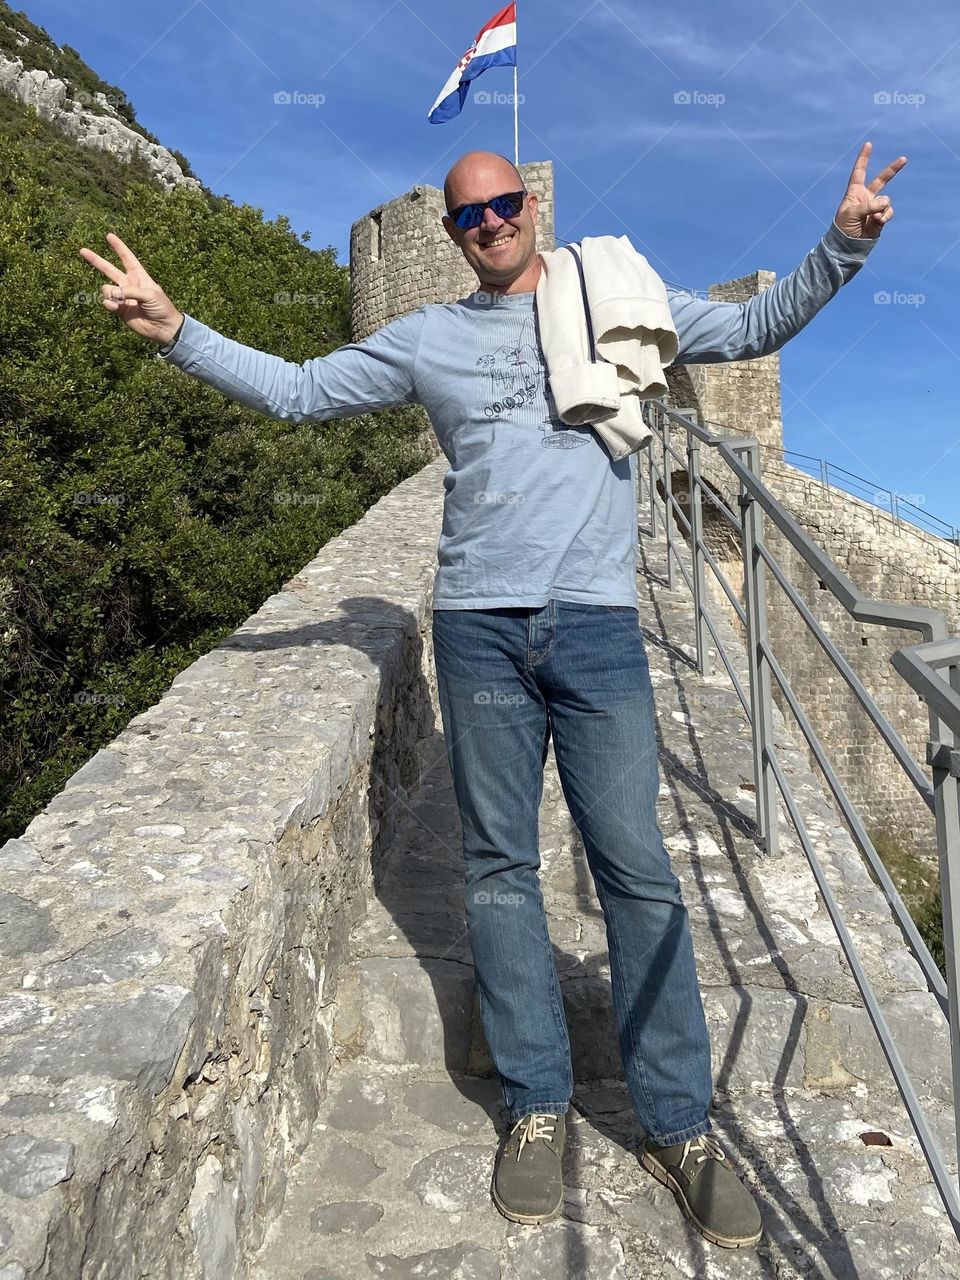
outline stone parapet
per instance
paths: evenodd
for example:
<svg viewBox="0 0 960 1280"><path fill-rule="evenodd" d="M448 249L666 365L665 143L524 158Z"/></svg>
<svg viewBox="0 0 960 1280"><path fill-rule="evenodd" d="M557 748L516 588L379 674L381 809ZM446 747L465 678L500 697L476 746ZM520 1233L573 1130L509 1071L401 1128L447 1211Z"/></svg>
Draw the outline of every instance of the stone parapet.
<svg viewBox="0 0 960 1280"><path fill-rule="evenodd" d="M167 694L81 769L22 836L0 848L0 1278L148 1276L219 1279L244 1274L245 1260L283 1199L289 1170L310 1136L333 1054L333 1004L347 933L360 918L407 792L419 786L423 745L436 727L429 623L445 460L404 481L322 551L228 639L177 676Z"/></svg>

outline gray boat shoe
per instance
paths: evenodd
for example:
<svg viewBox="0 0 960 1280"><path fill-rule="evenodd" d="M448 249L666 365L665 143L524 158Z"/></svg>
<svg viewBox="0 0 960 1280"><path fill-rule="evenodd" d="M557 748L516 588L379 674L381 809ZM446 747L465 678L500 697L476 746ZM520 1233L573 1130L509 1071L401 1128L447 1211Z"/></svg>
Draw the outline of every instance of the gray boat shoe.
<svg viewBox="0 0 960 1280"><path fill-rule="evenodd" d="M713 1135L707 1134L684 1143L666 1147L657 1146L649 1138L644 1142L640 1157L643 1167L674 1193L684 1213L704 1238L717 1245L729 1248L742 1248L755 1245L763 1232L760 1211L752 1194L741 1181L719 1142Z"/></svg>
<svg viewBox="0 0 960 1280"><path fill-rule="evenodd" d="M539 1224L558 1218L563 1206L563 1187L561 1167L565 1138L565 1116L549 1113L535 1113L518 1119L502 1140L497 1154L491 1188L492 1200L502 1215L513 1221L526 1224Z"/></svg>

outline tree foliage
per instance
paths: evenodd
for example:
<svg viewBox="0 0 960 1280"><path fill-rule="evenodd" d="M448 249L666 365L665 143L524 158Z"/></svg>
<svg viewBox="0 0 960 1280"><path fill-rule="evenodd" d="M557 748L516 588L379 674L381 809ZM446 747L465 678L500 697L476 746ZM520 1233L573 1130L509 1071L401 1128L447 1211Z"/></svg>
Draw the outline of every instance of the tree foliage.
<svg viewBox="0 0 960 1280"><path fill-rule="evenodd" d="M100 277L76 253L84 243L109 257L104 234L116 230L183 310L244 342L297 362L326 353L348 340L348 274L331 249L311 251L283 217L265 221L262 210L191 190L166 194L114 159L73 147L29 110L0 96L0 609L0 783L3 793L0 838L18 833L84 761L162 694L176 673L237 626L321 547L425 461L422 411L406 408L350 420L298 425L265 419L155 358L153 348L126 329L99 304Z"/></svg>

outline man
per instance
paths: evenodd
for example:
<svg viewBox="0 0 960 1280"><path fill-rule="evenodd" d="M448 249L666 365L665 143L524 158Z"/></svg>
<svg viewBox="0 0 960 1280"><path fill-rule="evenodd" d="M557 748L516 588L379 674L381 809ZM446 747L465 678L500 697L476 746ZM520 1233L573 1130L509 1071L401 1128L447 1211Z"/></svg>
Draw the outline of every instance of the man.
<svg viewBox="0 0 960 1280"><path fill-rule="evenodd" d="M80 254L106 276L102 301L138 334L161 343L160 356L258 411L293 421L322 420L410 402L424 405L449 463L433 603L433 640L445 739L463 831L466 909L481 1017L511 1126L497 1152L491 1191L497 1209L514 1221L537 1224L558 1216L562 1206L561 1158L573 1082L566 1022L539 888L538 817L548 740L552 733L563 794L581 835L605 919L618 1035L630 1096L646 1135L640 1161L675 1193L687 1216L707 1239L732 1248L755 1244L761 1233L760 1211L710 1130L710 1052L686 911L656 821L658 778L652 689L637 616L635 456L614 463L592 428L564 426L549 399L533 304L541 265L535 239L537 199L505 157L479 150L461 157L446 176L444 227L478 277L482 289L455 303L425 305L366 338L299 366L233 342L177 309L118 237L108 236L122 269L84 248ZM880 190L907 162L901 155L867 185L868 141L859 153L833 224L793 272L747 303L711 303L667 289L679 341L678 364L759 357L779 349L855 274L894 210Z"/></svg>

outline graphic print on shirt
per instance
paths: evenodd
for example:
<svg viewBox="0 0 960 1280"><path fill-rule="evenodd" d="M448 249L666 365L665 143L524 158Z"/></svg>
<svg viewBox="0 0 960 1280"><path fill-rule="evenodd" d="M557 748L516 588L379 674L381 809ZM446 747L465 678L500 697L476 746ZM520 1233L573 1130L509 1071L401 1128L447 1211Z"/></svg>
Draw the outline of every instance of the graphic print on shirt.
<svg viewBox="0 0 960 1280"><path fill-rule="evenodd" d="M540 426L542 447L566 449L576 448L588 442L586 435L579 429L566 427L548 408L546 397L546 368L536 340L535 322L532 316L523 320L520 339L516 344L504 343L477 358L476 367L478 373L483 412L488 420L516 420L516 411L525 406L536 406Z"/></svg>

